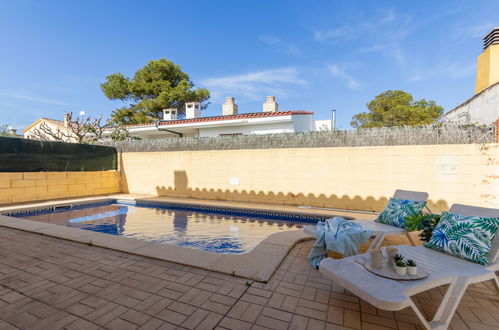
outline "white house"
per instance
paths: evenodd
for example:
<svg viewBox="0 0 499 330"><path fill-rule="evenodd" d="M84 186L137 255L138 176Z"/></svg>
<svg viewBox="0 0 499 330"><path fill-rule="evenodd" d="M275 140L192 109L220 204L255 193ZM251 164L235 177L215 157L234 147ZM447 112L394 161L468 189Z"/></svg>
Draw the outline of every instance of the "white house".
<svg viewBox="0 0 499 330"><path fill-rule="evenodd" d="M68 128L69 122L68 123L67 113L64 116L64 121L57 120L46 118L41 118L37 120L22 131L24 136L24 138L37 140L56 141L73 142L77 142L78 139L74 133Z"/></svg>
<svg viewBox="0 0 499 330"><path fill-rule="evenodd" d="M234 102L234 98L228 96L222 107L222 116L201 117L201 108L198 102L186 103L185 118L179 120L177 109L163 109L163 120L154 123L131 125L126 126L130 135L145 139L151 139L181 137L207 137L255 134L289 133L327 130L331 129L331 120L313 120L314 112L310 111L279 111L278 106L274 96L268 96L262 107L262 112L248 113L238 113L238 106ZM24 137L41 140L56 140L55 136L63 136L68 138L63 141L76 142L76 138L68 127L66 115L64 121L42 118L36 121L23 131ZM113 129L107 129L102 136L107 137Z"/></svg>
<svg viewBox="0 0 499 330"><path fill-rule="evenodd" d="M177 119L177 109L163 109L163 120L156 123L132 125L126 127L131 135L146 139L177 137L207 137L239 135L303 132L319 130L329 127L327 121L321 121L316 124L313 119L314 111L279 111L274 96L268 96L262 108L263 112L249 113L238 113L238 107L234 102L234 98L228 96L222 107L222 116L200 117L200 104L196 102L187 103L185 119Z"/></svg>
<svg viewBox="0 0 499 330"><path fill-rule="evenodd" d="M443 115L443 118L446 123L465 124L474 124L489 125L499 119L499 81L481 91L469 99Z"/></svg>

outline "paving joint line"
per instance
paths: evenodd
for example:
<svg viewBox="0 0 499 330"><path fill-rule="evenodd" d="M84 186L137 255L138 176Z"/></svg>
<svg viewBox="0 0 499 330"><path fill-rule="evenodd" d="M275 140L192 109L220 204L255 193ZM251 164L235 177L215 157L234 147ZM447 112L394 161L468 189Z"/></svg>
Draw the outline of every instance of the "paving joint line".
<svg viewBox="0 0 499 330"><path fill-rule="evenodd" d="M247 291L255 281L253 280L249 280L245 283L251 283L248 285L240 296L233 304L227 312L223 314L222 318L220 320L215 326L218 326L219 324L233 308L235 304L241 300L241 298ZM24 294L23 292L17 291L17 289L11 288L0 283L0 285L8 289L18 293L28 298L46 305L48 305L42 301ZM92 275L97 278L106 280L112 283L117 284L123 285L130 288L134 289L126 284L116 281L112 279L108 279L101 277L97 275ZM77 315L61 309L55 306L49 305L59 310L83 319L88 321L100 327L105 327L94 323L81 316ZM132 307L128 307L102 297L98 297L109 302L117 304L126 308L141 312L137 310ZM13 268L24 272L33 276L37 275L26 271L22 269L15 266L10 266ZM81 293L87 294L91 296L95 295L78 289L70 288ZM45 262L57 267L61 266L51 261L45 261ZM122 253L125 255L119 257L129 258L133 256L126 253ZM101 250L102 248L94 246L88 246L92 249L96 249ZM142 311L147 315L155 318L156 316L146 312ZM55 285L61 285L65 286L64 283L59 283L51 282ZM72 271L76 271L84 275L89 275L83 272L71 269ZM39 262L39 258L31 256L30 257ZM86 244L80 243L76 243L79 245L84 245ZM154 294L146 290L142 290L149 293ZM161 277L157 279L162 280ZM118 268L118 266L113 266ZM7 323L11 324L10 322Z"/></svg>
<svg viewBox="0 0 499 330"><path fill-rule="evenodd" d="M251 280L251 282L248 286L249 281L246 282L246 288L240 296L232 305L227 312L223 314L222 318L220 320L213 328L216 328L230 312L234 307L241 299L247 291L252 286L255 281L253 280Z"/></svg>
<svg viewBox="0 0 499 330"><path fill-rule="evenodd" d="M58 312L63 312L74 316L78 318L76 319L83 319L97 326L97 327L101 327L104 328L104 326L99 325L78 315L62 309L54 305L50 304L50 305L36 298L28 296L22 292L21 292L16 289L8 287L3 284L0 283L0 287L1 286L7 289L22 295L32 300L47 306L49 306L57 310L53 313L49 314L46 318L56 314ZM22 329L8 321L5 321L8 323L15 327L15 328ZM35 315L30 312L26 311L28 313L32 315Z"/></svg>

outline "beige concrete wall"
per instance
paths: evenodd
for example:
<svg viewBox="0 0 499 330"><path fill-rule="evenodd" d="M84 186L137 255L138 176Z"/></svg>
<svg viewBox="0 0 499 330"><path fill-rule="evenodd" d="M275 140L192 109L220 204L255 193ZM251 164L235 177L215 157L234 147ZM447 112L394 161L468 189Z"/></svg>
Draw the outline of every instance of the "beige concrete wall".
<svg viewBox="0 0 499 330"><path fill-rule="evenodd" d="M499 145L452 145L332 148L208 151L158 152L122 153L122 180L124 192L213 199L315 206L371 210L381 210L396 189L427 191L430 195L430 207L435 211L445 210L453 203L464 203L482 206L499 207ZM239 184L231 184L231 178L239 178Z"/></svg>
<svg viewBox="0 0 499 330"><path fill-rule="evenodd" d="M34 201L72 197L100 195L110 193L116 193L121 191L120 178L119 172L115 171L96 171L94 172L32 172L0 173L0 204Z"/></svg>

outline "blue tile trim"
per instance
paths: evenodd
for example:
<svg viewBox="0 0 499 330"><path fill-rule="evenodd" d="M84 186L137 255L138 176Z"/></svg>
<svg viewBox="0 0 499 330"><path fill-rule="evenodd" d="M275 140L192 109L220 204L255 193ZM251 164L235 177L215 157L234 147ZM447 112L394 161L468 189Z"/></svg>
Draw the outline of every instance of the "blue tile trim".
<svg viewBox="0 0 499 330"><path fill-rule="evenodd" d="M257 217L270 219L289 220L315 223L318 221L323 221L330 217L283 212L264 210L260 210L246 209L226 207L210 206L191 204L157 201L136 201L136 206L151 207L155 207L165 209L174 209L198 212L200 211L210 213L227 214L232 215Z"/></svg>
<svg viewBox="0 0 499 330"><path fill-rule="evenodd" d="M59 208L63 211L70 209L80 209L88 207L107 205L111 204L116 203L116 199L104 199L104 200L84 202L72 203L65 204L54 206L42 208L31 210L23 210L10 212L2 213L2 215L16 217L29 216L37 214L45 214L55 212ZM71 205L71 208L60 208L60 206Z"/></svg>
<svg viewBox="0 0 499 330"><path fill-rule="evenodd" d="M249 216L269 219L288 220L314 223L325 220L330 217L325 216L311 215L277 211L246 209L227 207L209 206L203 205L179 203L159 201L140 201L132 200L110 199L95 201L83 202L72 204L70 209L78 209L97 206L107 205L115 203L145 207L188 211L224 214L242 216ZM3 213L2 215L17 217L29 216L37 214L45 214L55 212L54 207L49 207L32 210L25 210ZM69 209L60 209L62 211Z"/></svg>

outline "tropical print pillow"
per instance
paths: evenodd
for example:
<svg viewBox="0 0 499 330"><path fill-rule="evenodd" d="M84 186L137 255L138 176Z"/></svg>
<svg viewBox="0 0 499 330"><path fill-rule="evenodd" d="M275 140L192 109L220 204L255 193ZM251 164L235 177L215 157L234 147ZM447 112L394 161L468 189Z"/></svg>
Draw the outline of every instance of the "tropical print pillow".
<svg viewBox="0 0 499 330"><path fill-rule="evenodd" d="M425 206L427 201L415 201L405 200L394 198L390 198L388 204L381 214L377 218L375 221L385 224L404 228L405 218L415 214L420 213Z"/></svg>
<svg viewBox="0 0 499 330"><path fill-rule="evenodd" d="M423 246L456 256L466 260L484 265L488 265L488 254L491 249L493 241L499 226L499 218L489 218L474 216L465 216L444 212L440 221L433 231L432 237L429 242Z"/></svg>

